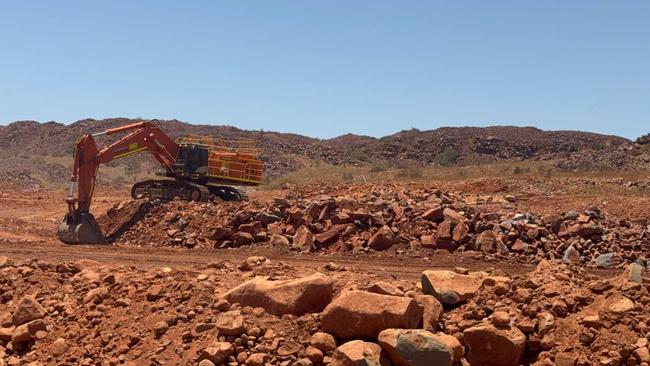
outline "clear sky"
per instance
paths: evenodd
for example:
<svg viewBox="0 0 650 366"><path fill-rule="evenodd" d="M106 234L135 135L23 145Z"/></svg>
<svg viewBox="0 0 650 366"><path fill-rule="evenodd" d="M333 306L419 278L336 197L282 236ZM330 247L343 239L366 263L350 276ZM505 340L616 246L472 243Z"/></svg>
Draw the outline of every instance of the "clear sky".
<svg viewBox="0 0 650 366"><path fill-rule="evenodd" d="M328 138L349 132L379 136L410 128L431 129L443 126L510 124L552 129L588 130L633 138L650 131L650 1L348 1L331 0L257 1L120 1L15 1L0 1L0 124L27 119L68 123L83 118L134 117L176 119L194 123L228 124L247 129L275 130Z"/></svg>

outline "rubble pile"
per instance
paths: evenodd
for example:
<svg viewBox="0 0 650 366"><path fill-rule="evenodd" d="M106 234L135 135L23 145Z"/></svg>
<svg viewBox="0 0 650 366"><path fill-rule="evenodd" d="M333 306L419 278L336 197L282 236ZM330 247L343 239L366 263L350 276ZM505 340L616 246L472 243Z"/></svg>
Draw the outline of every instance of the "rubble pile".
<svg viewBox="0 0 650 366"><path fill-rule="evenodd" d="M427 184L367 184L363 185L333 186L313 185L295 186L285 192L283 197L247 202L198 203L177 201L154 206L147 215L116 239L118 244L140 246L173 246L191 248L231 248L249 245L283 246L300 252L364 252L425 253L429 250L446 250L495 261L505 257L535 263L543 259L561 259L568 263L581 263L592 266L614 267L635 261L645 266L650 245L647 219L611 219L601 210L595 207L588 210L539 215L530 212L513 213L510 204L518 199L513 196L455 194ZM121 216L127 220L130 213Z"/></svg>
<svg viewBox="0 0 650 366"><path fill-rule="evenodd" d="M34 260L16 262L0 256L0 365L151 365L174 364L209 366L228 365L336 366L347 365L542 365L650 365L649 341L650 337L650 279L646 270L636 264L628 265L613 278L599 277L558 261L542 261L533 272L512 278L498 271L472 272L462 268L423 271L421 281L413 279L368 282L362 274L343 271L305 274L296 268L257 257L247 259L248 268L225 261L188 269L162 268L147 270L131 267L104 265L88 260L55 264Z"/></svg>

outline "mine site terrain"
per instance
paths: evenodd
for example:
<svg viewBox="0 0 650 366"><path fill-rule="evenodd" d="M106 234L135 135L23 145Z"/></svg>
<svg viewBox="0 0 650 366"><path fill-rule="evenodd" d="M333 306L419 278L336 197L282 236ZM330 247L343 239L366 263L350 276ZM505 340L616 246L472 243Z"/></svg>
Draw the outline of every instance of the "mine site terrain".
<svg viewBox="0 0 650 366"><path fill-rule="evenodd" d="M177 121L157 121L170 136L208 135L257 141L266 177L260 186L244 188L248 200L227 201L217 198L202 202L130 197L132 183L152 176L157 164L146 152L100 166L91 209L108 244L62 244L55 232L69 206L65 202L75 140L84 132L97 132L138 120L82 120L69 125L23 121L0 127L0 365L334 365L650 365L650 151L647 136L634 141L618 137L571 131L551 132L519 127L443 128L431 131L408 130L383 138L349 135L327 140L265 131L247 131L225 126L197 126ZM101 144L116 141L109 135Z"/></svg>

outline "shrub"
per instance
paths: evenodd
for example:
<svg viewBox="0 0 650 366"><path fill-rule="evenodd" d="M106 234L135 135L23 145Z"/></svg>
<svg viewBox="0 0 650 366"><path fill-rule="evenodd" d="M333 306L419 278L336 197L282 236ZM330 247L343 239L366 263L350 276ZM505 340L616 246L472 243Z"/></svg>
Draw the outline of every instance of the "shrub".
<svg viewBox="0 0 650 366"><path fill-rule="evenodd" d="M449 148L442 153L436 156L434 160L434 162L440 165L444 166L448 166L454 164L460 157L460 153L454 148Z"/></svg>

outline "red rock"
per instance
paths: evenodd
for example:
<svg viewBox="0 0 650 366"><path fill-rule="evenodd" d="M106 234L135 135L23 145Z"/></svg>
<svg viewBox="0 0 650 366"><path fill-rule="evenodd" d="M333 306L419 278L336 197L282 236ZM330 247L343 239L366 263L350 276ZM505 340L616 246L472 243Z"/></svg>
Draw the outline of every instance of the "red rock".
<svg viewBox="0 0 650 366"><path fill-rule="evenodd" d="M428 295L421 295L414 298L422 306L423 310L422 329L432 332L436 331L444 313L444 309L442 305L434 296Z"/></svg>
<svg viewBox="0 0 650 366"><path fill-rule="evenodd" d="M252 235L256 234L263 229L263 228L260 222L256 221L254 222L240 225L239 227L239 231L248 233Z"/></svg>
<svg viewBox="0 0 650 366"><path fill-rule="evenodd" d="M233 240L237 246L240 246L252 244L254 240L253 236L249 233L245 232L238 232L233 235Z"/></svg>
<svg viewBox="0 0 650 366"><path fill-rule="evenodd" d="M318 273L310 276L293 280L272 281L259 277L244 283L227 292L223 297L231 303L239 303L244 306L262 307L270 314L280 316L286 314L301 315L307 313L315 313L320 312L331 302L333 294L333 282L328 276Z"/></svg>
<svg viewBox="0 0 650 366"><path fill-rule="evenodd" d="M210 239L219 241L224 240L230 240L233 234L233 230L227 227L217 227L212 230L212 232L209 237Z"/></svg>
<svg viewBox="0 0 650 366"><path fill-rule="evenodd" d="M388 249L395 243L396 239L395 235L392 231L388 226L385 225L377 231L368 241L368 246L372 249L381 251Z"/></svg>
<svg viewBox="0 0 650 366"><path fill-rule="evenodd" d="M378 344L359 340L355 340L346 343L337 348L332 355L332 362L328 365L333 366L391 366L390 362Z"/></svg>
<svg viewBox="0 0 650 366"><path fill-rule="evenodd" d="M322 245L326 245L334 242L338 239L339 235L339 229L337 228L332 228L322 233L316 234L314 237L314 242L315 242Z"/></svg>
<svg viewBox="0 0 650 366"><path fill-rule="evenodd" d="M311 232L307 227L303 225L298 228L293 238L293 247L301 249L306 250L312 246L314 241L314 236Z"/></svg>
<svg viewBox="0 0 650 366"><path fill-rule="evenodd" d="M30 295L25 295L20 301L17 305L13 313L13 325L18 326L36 319L40 319L44 317L46 313L45 309Z"/></svg>
<svg viewBox="0 0 650 366"><path fill-rule="evenodd" d="M360 291L345 291L324 309L321 315L321 325L323 330L338 337L346 339L361 337L375 338L381 330L388 328L416 328L422 317L423 309L411 298L383 295Z"/></svg>
<svg viewBox="0 0 650 366"><path fill-rule="evenodd" d="M428 270L423 272L421 278L422 286L422 290L425 294L433 296L444 304L454 305L464 302L473 297L481 286L482 282L478 276L473 274L465 275L459 274L451 271L443 270Z"/></svg>
<svg viewBox="0 0 650 366"><path fill-rule="evenodd" d="M443 221L443 222L438 225L438 229L436 235L436 239L451 240L452 238L452 234L453 224L451 220L446 220Z"/></svg>
<svg viewBox="0 0 650 366"><path fill-rule="evenodd" d="M352 222L353 221L350 215L346 214L348 213L341 212L331 217L331 220L332 224L336 225L341 224L347 224Z"/></svg>
<svg viewBox="0 0 650 366"><path fill-rule="evenodd" d="M430 248L434 249L438 247L437 246L435 238L433 235L424 235L420 237L420 240L422 247L426 248Z"/></svg>
<svg viewBox="0 0 650 366"><path fill-rule="evenodd" d="M492 231L482 231L476 238L476 248L481 251L487 253L496 253L497 249L497 239L496 234Z"/></svg>
<svg viewBox="0 0 650 366"><path fill-rule="evenodd" d="M454 210L450 208L445 208L443 211L443 215L446 220L450 220L453 224L457 224L466 220L464 216Z"/></svg>
<svg viewBox="0 0 650 366"><path fill-rule="evenodd" d="M444 220L443 210L441 206L436 206L432 208L431 208L421 215L421 217L427 220L436 222L440 222Z"/></svg>
<svg viewBox="0 0 650 366"><path fill-rule="evenodd" d="M466 242L469 238L469 227L464 222L460 222L454 227L452 235L452 239L456 242L461 244Z"/></svg>
<svg viewBox="0 0 650 366"><path fill-rule="evenodd" d="M467 358L471 365L515 366L519 365L525 349L526 341L526 337L518 328L514 327L502 329L498 329L491 325L479 325L465 330L463 334L464 343L468 347Z"/></svg>

